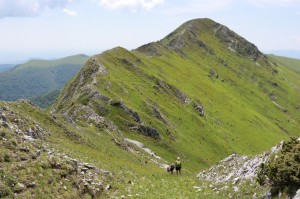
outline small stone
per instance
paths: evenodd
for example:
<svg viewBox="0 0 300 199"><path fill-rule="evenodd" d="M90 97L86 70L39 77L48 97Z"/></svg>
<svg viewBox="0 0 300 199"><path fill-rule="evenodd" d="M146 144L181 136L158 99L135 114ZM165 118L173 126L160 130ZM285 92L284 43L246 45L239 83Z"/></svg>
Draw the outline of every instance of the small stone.
<svg viewBox="0 0 300 199"><path fill-rule="evenodd" d="M33 188L37 185L36 184L35 182L32 182L28 184L27 187L28 188Z"/></svg>
<svg viewBox="0 0 300 199"><path fill-rule="evenodd" d="M35 153L35 154L38 158L41 154L41 151L39 150L38 149Z"/></svg>
<svg viewBox="0 0 300 199"><path fill-rule="evenodd" d="M9 126L7 122L3 121L2 122L2 126L6 128L10 127Z"/></svg>
<svg viewBox="0 0 300 199"><path fill-rule="evenodd" d="M75 159L73 159L74 168L77 170L78 168L78 161Z"/></svg>
<svg viewBox="0 0 300 199"><path fill-rule="evenodd" d="M88 164L84 164L84 167L88 169L95 169L95 166L90 165Z"/></svg>
<svg viewBox="0 0 300 199"><path fill-rule="evenodd" d="M105 190L108 190L112 188L113 187L109 184L107 184L107 187L106 185Z"/></svg>
<svg viewBox="0 0 300 199"><path fill-rule="evenodd" d="M234 192L239 192L239 188L235 186L233 188Z"/></svg>
<svg viewBox="0 0 300 199"><path fill-rule="evenodd" d="M0 117L2 120L6 122L6 115L5 114L1 114Z"/></svg>
<svg viewBox="0 0 300 199"><path fill-rule="evenodd" d="M21 188L25 188L25 185L21 183L17 183L17 186Z"/></svg>
<svg viewBox="0 0 300 199"><path fill-rule="evenodd" d="M232 182L233 185L237 183L239 181L239 177L237 177L233 179L233 184Z"/></svg>
<svg viewBox="0 0 300 199"><path fill-rule="evenodd" d="M26 187L25 186L23 183L17 183L14 189L15 189L15 193L20 193L25 190Z"/></svg>
<svg viewBox="0 0 300 199"><path fill-rule="evenodd" d="M21 161L25 161L29 159L28 158L24 156L21 156L20 159Z"/></svg>
<svg viewBox="0 0 300 199"><path fill-rule="evenodd" d="M30 151L28 147L20 147L20 149L19 150L23 152L29 153L29 151Z"/></svg>
<svg viewBox="0 0 300 199"><path fill-rule="evenodd" d="M88 168L84 168L86 167L82 168L81 167L81 171L85 172L89 169Z"/></svg>
<svg viewBox="0 0 300 199"><path fill-rule="evenodd" d="M111 173L109 171L105 171L104 169L103 174L109 175Z"/></svg>

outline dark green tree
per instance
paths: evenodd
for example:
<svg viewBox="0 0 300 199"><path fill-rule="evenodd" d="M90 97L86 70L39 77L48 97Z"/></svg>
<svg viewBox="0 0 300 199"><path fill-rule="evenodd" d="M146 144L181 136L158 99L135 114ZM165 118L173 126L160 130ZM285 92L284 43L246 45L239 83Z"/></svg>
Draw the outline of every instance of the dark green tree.
<svg viewBox="0 0 300 199"><path fill-rule="evenodd" d="M282 192L292 196L300 187L300 141L295 138L290 138L292 139L283 143L281 151L273 156L266 164L261 164L257 179L260 185L271 185L271 194L278 194L278 192Z"/></svg>

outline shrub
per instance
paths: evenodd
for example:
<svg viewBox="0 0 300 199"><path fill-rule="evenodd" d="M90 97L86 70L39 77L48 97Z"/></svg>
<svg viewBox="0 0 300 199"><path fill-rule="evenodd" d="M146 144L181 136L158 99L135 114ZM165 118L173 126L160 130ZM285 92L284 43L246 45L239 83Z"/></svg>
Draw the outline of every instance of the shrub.
<svg viewBox="0 0 300 199"><path fill-rule="evenodd" d="M300 186L300 141L295 138L291 138L291 140L283 143L281 151L279 154L277 154L266 163L261 165L260 168L257 179L261 186L266 184L270 185L272 189L272 193L276 194L280 191L287 193L289 195L293 195L297 190Z"/></svg>

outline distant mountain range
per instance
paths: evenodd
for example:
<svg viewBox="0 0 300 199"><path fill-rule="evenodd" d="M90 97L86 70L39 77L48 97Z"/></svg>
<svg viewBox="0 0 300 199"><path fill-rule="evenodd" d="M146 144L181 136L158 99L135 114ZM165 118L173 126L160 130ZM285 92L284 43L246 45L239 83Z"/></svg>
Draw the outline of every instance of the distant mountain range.
<svg viewBox="0 0 300 199"><path fill-rule="evenodd" d="M290 50L286 49L288 50L273 50L267 51L268 54L272 54L280 56L293 58L298 59L300 59L300 50Z"/></svg>
<svg viewBox="0 0 300 199"><path fill-rule="evenodd" d="M282 65L299 74L300 74L300 59L298 59L286 57L274 55L268 55L268 57L276 62L281 64Z"/></svg>
<svg viewBox="0 0 300 199"><path fill-rule="evenodd" d="M34 98L35 102L39 102L37 96L45 94L49 92L60 90L65 86L66 82L70 80L80 69L84 64L89 57L85 55L75 55L55 60L31 60L23 64L15 66L7 71L0 73L0 100L9 101L14 101L23 98L30 99ZM38 105L46 106L42 104Z"/></svg>
<svg viewBox="0 0 300 199"><path fill-rule="evenodd" d="M15 64L0 64L0 73L3 72L7 71L11 68L17 65Z"/></svg>

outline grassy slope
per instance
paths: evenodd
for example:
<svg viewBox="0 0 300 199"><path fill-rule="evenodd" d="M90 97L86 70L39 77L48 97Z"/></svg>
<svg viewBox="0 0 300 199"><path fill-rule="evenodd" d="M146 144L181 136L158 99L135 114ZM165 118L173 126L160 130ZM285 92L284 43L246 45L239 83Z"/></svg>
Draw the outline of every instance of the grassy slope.
<svg viewBox="0 0 300 199"><path fill-rule="evenodd" d="M0 73L0 99L3 100L13 101L22 98L31 98L53 90L61 89L70 78L75 75L85 62L88 57L83 55L76 55L57 60L46 61L42 60L33 60L21 65L17 66L9 71L4 73Z"/></svg>
<svg viewBox="0 0 300 199"><path fill-rule="evenodd" d="M296 108L299 104L300 99L299 92L300 85L299 76L280 66L273 65L260 58L255 62L232 51L228 50L228 45L214 35L214 30L209 28L213 23L207 19L197 38L205 43L214 53L209 52L189 41L179 53L166 47L167 39L151 44L152 51L139 50L130 52L122 48L116 48L99 55L95 56L98 62L107 68L108 73L104 75L98 75L96 85L89 84L93 80L87 80L92 72L92 61L88 61L83 71L67 85L55 108L72 106L71 104L83 103L91 105L103 102L88 100L87 95L76 91L76 85L85 80L90 86L111 99L122 102L139 114L145 125L151 126L159 130L162 137L162 141L155 141L131 131L127 124L134 121L121 110L112 106L104 105L108 112L102 115L113 121L122 131L125 136L131 138L139 140L145 143L159 155L169 161L173 161L176 156L182 156L186 170L194 172L213 163L234 152L245 154L255 154L268 149L280 140L292 135L299 136L300 112ZM200 100L205 107L206 117L200 117L195 111L192 103L181 103L172 92L157 88L157 79L162 80L184 92L191 99L195 101ZM157 105L167 121L167 125L160 120L154 117L153 110ZM218 73L218 77L209 78L209 72L212 69ZM269 95L277 96L272 100ZM87 100L83 102L79 96ZM158 51L160 56L154 55Z"/></svg>
<svg viewBox="0 0 300 199"><path fill-rule="evenodd" d="M120 148L112 142L112 138L110 134L104 131L100 131L92 127L75 127L67 123L60 117L55 118L47 112L32 106L26 103L17 102L11 103L6 103L0 102L0 107L13 112L19 119L23 132L27 127L25 122L31 123L40 125L45 131L51 133L42 139L34 142L24 142L20 141L20 135L13 132L13 130L0 126L1 135L0 148L2 152L0 156L0 161L1 167L0 178L3 179L0 188L3 192L3 183L12 190L11 196L18 198L80 198L92 198L89 194L80 191L73 186L73 181L77 182L81 179L77 179L73 175L69 174L67 179L60 177L60 173L64 171L63 169L48 168L44 166L52 159L46 155L49 151L44 151L42 146L48 146L48 148L53 148L56 154L62 154L76 159L81 162L83 161L110 172L110 175L100 176L103 186L111 185L111 189L102 191L100 198L119 198L123 196L134 198L209 198L228 198L229 193L233 196L246 198L256 193L263 193L265 190L259 187L250 190L246 184L242 191L238 193L234 193L231 188L225 190L221 192L216 193L208 182L199 181L194 174L184 167L182 172L182 176L171 175L150 161L151 157L129 152ZM19 148L27 146L30 150L30 154L34 153L34 146L41 149L42 155L37 160L19 161L18 159L26 154L18 152ZM36 187L19 190L15 184L20 183L27 185L28 182L35 182ZM9 162L3 161L2 156L7 154L10 158ZM63 161L58 158L57 161L64 165ZM16 194L12 193L15 189Z"/></svg>
<svg viewBox="0 0 300 199"><path fill-rule="evenodd" d="M280 56L272 55L268 55L268 57L269 57L276 62L280 64L297 73L300 74L300 60L298 59L291 58Z"/></svg>

